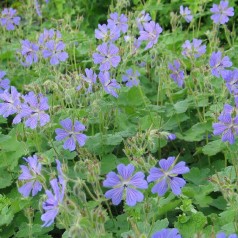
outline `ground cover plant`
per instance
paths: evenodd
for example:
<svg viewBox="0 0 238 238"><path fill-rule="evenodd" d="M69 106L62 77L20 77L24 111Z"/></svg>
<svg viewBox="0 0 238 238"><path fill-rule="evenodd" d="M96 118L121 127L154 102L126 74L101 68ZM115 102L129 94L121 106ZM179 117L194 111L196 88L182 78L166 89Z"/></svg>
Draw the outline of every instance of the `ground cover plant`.
<svg viewBox="0 0 238 238"><path fill-rule="evenodd" d="M133 0L109 1L87 0L9 0L0 2L0 174L0 238L20 237L107 238L113 237L124 238L191 238L196 237L233 238L238 237L238 162L237 158L238 110L238 63L237 56L238 40L236 35L237 1L186 0Z"/></svg>

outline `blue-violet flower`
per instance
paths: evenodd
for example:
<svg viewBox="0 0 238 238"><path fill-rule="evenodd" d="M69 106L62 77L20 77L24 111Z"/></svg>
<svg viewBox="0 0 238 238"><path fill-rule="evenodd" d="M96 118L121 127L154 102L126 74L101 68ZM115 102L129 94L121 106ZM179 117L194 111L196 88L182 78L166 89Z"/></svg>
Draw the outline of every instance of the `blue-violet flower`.
<svg viewBox="0 0 238 238"><path fill-rule="evenodd" d="M229 57L227 56L226 56L222 58L222 54L219 50L218 52L213 52L210 58L210 62L211 72L215 77L220 77L224 72L225 74L226 68L232 67L232 62L231 62Z"/></svg>
<svg viewBox="0 0 238 238"><path fill-rule="evenodd" d="M126 82L126 86L129 87L138 86L139 82L138 78L140 75L141 74L137 71L134 72L132 68L128 68L130 69L126 70L126 74L124 75L122 75L122 82Z"/></svg>
<svg viewBox="0 0 238 238"><path fill-rule="evenodd" d="M114 90L116 89L120 89L120 85L117 83L116 79L111 79L110 77L110 73L107 71L103 72L100 72L98 76L100 81L103 86L104 89L106 93L110 94L115 97L118 97L118 95L116 91Z"/></svg>
<svg viewBox="0 0 238 238"><path fill-rule="evenodd" d="M147 43L145 50L152 48L153 45L157 43L159 36L162 31L162 29L159 24L154 22L155 21L150 21L149 23L145 23L143 24L144 28L144 30L140 31L140 35L138 39L140 41L148 41L148 45Z"/></svg>
<svg viewBox="0 0 238 238"><path fill-rule="evenodd" d="M180 62L178 60L174 60L174 64L169 63L168 66L168 67L172 72L172 74L170 74L170 77L176 82L179 87L182 87L183 85L185 76L184 75L184 71L180 69Z"/></svg>
<svg viewBox="0 0 238 238"><path fill-rule="evenodd" d="M224 24L228 22L229 21L229 17L234 16L234 9L233 7L229 7L229 2L227 1L221 1L219 5L215 4L213 4L213 7L209 10L214 14L211 17L211 18L215 24Z"/></svg>
<svg viewBox="0 0 238 238"><path fill-rule="evenodd" d="M104 43L100 45L97 48L98 53L94 53L93 55L93 59L95 64L100 64L100 65L99 69L102 71L106 71L110 69L112 67L116 68L120 62L121 61L121 57L118 55L119 51L118 47L116 46L117 45Z"/></svg>
<svg viewBox="0 0 238 238"><path fill-rule="evenodd" d="M10 8L6 8L1 12L1 16L0 21L2 26L5 26L8 31L16 29L15 28L15 26L20 24L20 20L21 18L17 16L15 16L15 15L17 11L14 9Z"/></svg>
<svg viewBox="0 0 238 238"><path fill-rule="evenodd" d="M76 147L76 141L82 147L86 142L87 136L85 135L80 132L85 130L85 126L80 122L76 120L75 119L74 126L71 119L69 118L66 119L62 120L60 123L63 128L64 129L58 128L55 130L56 134L55 140L56 139L58 141L66 139L66 140L64 143L63 147L65 150L74 151Z"/></svg>
<svg viewBox="0 0 238 238"><path fill-rule="evenodd" d="M112 187L112 189L111 189L105 193L105 197L108 199L112 199L112 204L117 205L124 199L126 200L126 204L129 206L135 206L137 202L142 202L144 198L144 195L139 191L136 189L147 189L148 185L146 180L144 178L145 176L143 172L138 172L133 175L134 170L134 166L130 164L129 165L119 164L117 167L118 175L114 172L110 172L108 173L106 178L103 182L103 186L106 187Z"/></svg>
<svg viewBox="0 0 238 238"><path fill-rule="evenodd" d="M202 40L193 38L192 44L189 40L186 40L184 44L182 46L183 49L182 54L183 55L186 57L192 57L197 58L204 54L206 51L206 45L200 45L202 44Z"/></svg>
<svg viewBox="0 0 238 238"><path fill-rule="evenodd" d="M38 157L35 155L31 156L33 157L23 158L28 164L28 166L24 165L20 165L21 169L22 172L18 179L19 180L23 180L27 182L17 190L25 197L28 197L32 191L32 196L35 196L38 192L42 190L42 185L38 179L40 178L38 178L41 174L41 170L42 166L40 162L38 161Z"/></svg>
<svg viewBox="0 0 238 238"><path fill-rule="evenodd" d="M187 7L184 8L182 4L180 7L180 15L187 21L185 22L189 22L188 23L192 21L193 17L191 14L191 10Z"/></svg>
<svg viewBox="0 0 238 238"><path fill-rule="evenodd" d="M177 195L181 194L181 188L185 186L186 182L183 178L178 177L178 175L187 173L190 171L183 161L178 163L176 166L175 163L176 158L174 157L168 157L168 159L162 159L158 162L161 168L158 168L154 167L150 169L149 176L147 177L147 181L149 182L156 181L156 182L152 189L152 193L158 193L159 196L163 196L166 192L168 188L168 186L171 187L172 191L175 195Z"/></svg>

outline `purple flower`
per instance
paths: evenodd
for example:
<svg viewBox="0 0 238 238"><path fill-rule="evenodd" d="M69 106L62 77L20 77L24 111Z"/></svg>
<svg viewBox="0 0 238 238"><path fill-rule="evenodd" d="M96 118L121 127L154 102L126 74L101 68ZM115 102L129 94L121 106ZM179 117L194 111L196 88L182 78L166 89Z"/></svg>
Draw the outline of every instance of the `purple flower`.
<svg viewBox="0 0 238 238"><path fill-rule="evenodd" d="M110 74L107 70L106 72L100 72L98 76L102 85L103 85L104 90L109 94L110 94L115 97L118 97L118 95L115 90L115 89L119 89L120 87L121 86L117 83L116 79L110 79Z"/></svg>
<svg viewBox="0 0 238 238"><path fill-rule="evenodd" d="M182 54L183 55L186 57L192 58L193 57L197 58L204 54L206 51L206 45L200 45L202 44L202 40L198 39L193 39L192 43L188 40L185 41L185 42L182 46L183 49Z"/></svg>
<svg viewBox="0 0 238 238"><path fill-rule="evenodd" d="M210 58L210 62L211 72L215 77L220 77L220 75L222 75L226 69L224 69L232 66L232 62L230 60L228 56L226 56L222 58L222 54L219 50L218 52L213 52Z"/></svg>
<svg viewBox="0 0 238 238"><path fill-rule="evenodd" d="M143 26L144 23L148 23L151 19L150 15L143 10L144 11L141 11L138 17L139 18L136 18L137 27L138 27L140 31L143 31L144 27Z"/></svg>
<svg viewBox="0 0 238 238"><path fill-rule="evenodd" d="M36 44L32 43L31 42L27 40L23 40L22 42L21 40L22 46L21 53L24 58L25 58L25 63L26 61L25 65L28 66L32 65L34 63L38 62L38 57L37 53L39 49L39 48Z"/></svg>
<svg viewBox="0 0 238 238"><path fill-rule="evenodd" d="M223 232L218 234L217 233L216 238L226 238L227 237L226 234ZM238 236L236 234L232 234L228 236L228 238L238 238Z"/></svg>
<svg viewBox="0 0 238 238"><path fill-rule="evenodd" d="M66 139L66 140L64 143L63 147L65 150L74 151L76 147L76 141L82 147L86 142L87 136L85 135L80 132L85 130L85 126L81 123L75 119L74 126L71 119L68 118L63 120L60 123L61 125L64 129L57 128L55 131L56 133L56 137L54 138L58 141Z"/></svg>
<svg viewBox="0 0 238 238"><path fill-rule="evenodd" d="M238 116L236 116L233 118L232 119L232 114L234 110L234 109L231 105L227 104L225 104L222 112L218 118L219 122L217 123L213 123L213 129L214 129L213 133L214 135L218 135L222 134L222 140L223 142L227 141L231 144L234 144L235 140L235 135L237 135L238 133Z"/></svg>
<svg viewBox="0 0 238 238"><path fill-rule="evenodd" d="M154 22L155 21L150 21L149 23L145 23L143 24L144 28L144 30L140 31L140 35L138 39L140 41L148 41L148 43L145 49L145 50L151 48L152 48L153 45L157 43L159 36L162 31L162 29L159 24Z"/></svg>
<svg viewBox="0 0 238 238"><path fill-rule="evenodd" d="M82 74L80 75L85 82L88 83L88 87L89 86L87 91L90 92L92 92L92 85L96 83L97 76L95 72L91 69L86 68L85 70L86 76L85 76Z"/></svg>
<svg viewBox="0 0 238 238"><path fill-rule="evenodd" d="M6 118L7 117L14 114L18 112L18 109L21 104L20 98L20 94L15 87L11 86L10 91L6 90L2 93L0 94L0 98L2 101L0 104L0 115L1 115Z"/></svg>
<svg viewBox="0 0 238 238"><path fill-rule="evenodd" d="M53 40L51 40L45 43L45 48L46 49L42 50L42 54L44 58L50 58L50 64L52 65L56 65L60 63L60 61L66 61L68 57L68 53L63 51L65 48L65 44L61 41L57 42Z"/></svg>
<svg viewBox="0 0 238 238"><path fill-rule="evenodd" d="M9 89L10 87L10 80L6 78L5 77L6 73L4 71L0 71L0 93L2 93L4 91Z"/></svg>
<svg viewBox="0 0 238 238"><path fill-rule="evenodd" d="M187 173L190 171L188 167L185 166L185 162L179 162L176 166L175 163L175 157L168 157L168 159L162 159L158 162L161 168L158 168L154 167L150 169L149 176L147 177L147 181L149 182L156 181L156 182L152 189L152 193L158 193L159 196L163 196L166 192L168 188L168 186L171 187L172 191L175 195L177 195L181 194L181 189L186 183L186 182L183 178L177 177L178 175Z"/></svg>
<svg viewBox="0 0 238 238"><path fill-rule="evenodd" d="M17 11L14 9L10 8L6 8L2 11L1 15L2 15L0 19L1 25L6 27L6 29L10 31L10 30L14 30L15 29L15 25L19 25L20 24L20 20L21 18L17 16L13 16L15 15Z"/></svg>
<svg viewBox="0 0 238 238"><path fill-rule="evenodd" d="M176 135L171 133L169 133L168 132L167 139L171 141L176 139Z"/></svg>
<svg viewBox="0 0 238 238"><path fill-rule="evenodd" d="M26 106L23 109L22 107L22 112L19 114L22 114L26 119L25 124L26 126L32 128L30 129L34 129L36 128L38 124L42 127L50 121L50 117L45 111L49 109L48 100L48 98L43 96L42 94L35 95L34 92L29 92L27 95L23 96L24 101Z"/></svg>
<svg viewBox="0 0 238 238"><path fill-rule="evenodd" d="M122 78L122 82L126 82L126 86L129 87L138 86L139 82L138 78L140 75L141 74L137 71L134 72L132 68L131 68L127 70L126 71L126 75L123 75Z"/></svg>
<svg viewBox="0 0 238 238"><path fill-rule="evenodd" d="M28 164L28 166L22 165L20 166L22 172L18 179L19 180L23 180L27 182L17 190L25 197L28 197L32 191L32 196L35 196L38 192L42 190L42 185L39 181L39 176L41 176L41 168L42 166L38 159L36 155L31 156L33 157L23 158Z"/></svg>
<svg viewBox="0 0 238 238"><path fill-rule="evenodd" d="M238 69L236 69L232 71L231 70L227 70L224 72L223 72L222 76L225 81L226 81L226 85L228 89L231 94L238 95Z"/></svg>
<svg viewBox="0 0 238 238"><path fill-rule="evenodd" d="M120 31L116 26L116 25L109 28L106 24L100 25L99 23L98 27L99 28L95 30L95 35L96 39L102 39L104 41L109 41L107 40L113 41L117 40L120 36Z"/></svg>
<svg viewBox="0 0 238 238"><path fill-rule="evenodd" d="M170 229L162 229L162 230L157 232L154 234L153 234L151 238L181 238L181 234L180 236L178 229L174 228L172 229L168 228Z"/></svg>
<svg viewBox="0 0 238 238"><path fill-rule="evenodd" d="M108 21L108 26L110 29L115 27L115 26L120 30L118 31L123 31L121 32L126 33L128 29L128 26L127 21L128 21L127 17L123 14L122 13L119 17L118 13L114 12L116 13L111 13L110 15L110 19L106 20Z"/></svg>
<svg viewBox="0 0 238 238"><path fill-rule="evenodd" d="M180 15L187 21L185 22L189 22L188 23L192 21L193 17L191 14L191 10L187 7L184 8L182 4L180 7Z"/></svg>
<svg viewBox="0 0 238 238"><path fill-rule="evenodd" d="M42 207L45 211L45 213L41 216L41 220L44 222L43 227L48 227L53 224L54 221L59 212L60 208L60 206L63 202L65 192L66 184L65 180L64 180L60 162L59 160L56 160L58 173L58 179L56 178L51 180L50 182L53 192L49 190L46 190L46 192L47 198L45 202L43 202Z"/></svg>
<svg viewBox="0 0 238 238"><path fill-rule="evenodd" d="M108 199L112 199L112 203L117 206L121 201L123 198L123 196L125 193L126 203L129 206L135 206L137 202L142 202L144 198L144 196L140 191L136 190L137 188L142 189L147 189L148 185L145 179L143 178L145 177L144 173L140 172L138 172L133 175L134 170L134 166L130 164L129 165L119 164L117 167L118 175L114 172L110 172L108 173L106 178L103 182L103 186L106 187L113 187L105 193L105 197Z"/></svg>
<svg viewBox="0 0 238 238"><path fill-rule="evenodd" d="M100 64L100 65L99 69L102 71L106 71L110 69L112 67L116 68L121 60L121 57L118 55L119 51L118 47L113 44L110 44L104 43L100 45L97 48L98 53L94 53L93 55L94 63L96 64Z"/></svg>
<svg viewBox="0 0 238 238"><path fill-rule="evenodd" d="M13 124L17 124L21 122L21 120L24 116L28 115L29 109L28 111L28 107L26 104L22 104L20 99L21 95L17 90L15 87L11 86L10 91L6 90L0 94L0 99L4 102L0 103L0 115L4 116L2 117L7 117L14 114L18 114L14 117L13 121ZM24 112L23 110L24 108Z"/></svg>
<svg viewBox="0 0 238 238"><path fill-rule="evenodd" d="M51 30L44 29L44 32L39 35L38 41L39 45L44 46L45 43L49 41L55 39L53 40L58 41L62 37L60 32L58 31L53 30L55 29L49 29Z"/></svg>
<svg viewBox="0 0 238 238"><path fill-rule="evenodd" d="M184 82L184 71L182 70L180 70L180 62L178 60L174 60L174 64L169 63L168 68L174 73L170 74L170 77L177 83L179 87L182 87Z"/></svg>
<svg viewBox="0 0 238 238"><path fill-rule="evenodd" d="M39 0L34 0L34 5L38 16L41 17L42 17L40 6L40 5L38 1Z"/></svg>
<svg viewBox="0 0 238 238"><path fill-rule="evenodd" d="M213 7L209 10L214 14L211 17L211 18L215 24L224 24L228 22L229 21L229 17L234 16L234 9L233 7L229 7L229 2L227 1L221 1L219 5L215 4L213 4Z"/></svg>

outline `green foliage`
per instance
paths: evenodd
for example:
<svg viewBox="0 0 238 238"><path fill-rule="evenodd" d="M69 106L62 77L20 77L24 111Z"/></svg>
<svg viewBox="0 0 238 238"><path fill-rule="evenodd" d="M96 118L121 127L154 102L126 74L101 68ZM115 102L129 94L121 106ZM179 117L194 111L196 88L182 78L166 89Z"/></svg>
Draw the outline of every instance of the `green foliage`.
<svg viewBox="0 0 238 238"><path fill-rule="evenodd" d="M50 108L48 112L51 119L48 124L33 130L24 126L24 119L17 125L13 124L13 114L6 118L0 117L0 238L18 237L41 238L59 237L86 238L149 238L156 232L166 228L177 228L183 238L202 237L215 237L219 231L227 234L238 233L238 205L237 186L238 182L237 141L232 145L221 140L221 135L213 136L213 123L216 123L225 103L234 105L234 95L230 94L223 79L214 77L210 71L209 61L212 52L222 51L223 56L229 56L233 63L233 70L238 64L236 55L238 44L236 25L238 11L236 7L235 14L226 25L216 26L212 24L210 9L215 1L207 0L131 0L49 0L48 4L43 0L38 0L42 16L37 15L34 0L9 0L0 2L0 8L14 7L21 18L21 24L13 31L7 31L0 25L0 71L4 70L11 82L23 96L30 91L44 94L48 99ZM150 14L152 20L159 23L163 29L157 43L150 50L144 50L146 43L142 42L141 48L134 50L134 38L126 39L123 34L115 43L118 47L121 58L120 66L111 68L110 75L121 85L116 98L106 92L98 79L92 88L92 93L87 92L88 85L82 78L86 68L91 68L99 75L99 70L92 57L101 41L95 39L95 30L99 24L106 24L110 14L116 12L127 15L129 27L127 36L138 38L139 34L136 19L143 9ZM184 178L186 182L181 194L176 197L171 191L171 183L164 197L150 191L155 184L150 183L147 190L138 189L143 193L143 201L131 207L127 205L124 192L121 204L116 206L104 194L110 189L102 185L109 172L116 172L118 164L133 164L136 172L142 171L147 178L151 168L158 165L160 159L175 156L178 162L185 161L191 172L178 176ZM38 63L28 67L22 66L20 57L21 41L27 39L37 43L40 32L51 27L61 32L69 58L57 66L50 65L46 59L40 59ZM67 183L64 199L60 202L54 224L49 227L42 227L42 205L52 188L50 182L56 178L59 182L62 176L56 167L56 158L61 162L63 177ZM86 127L87 140L84 147L77 145L75 151L64 150L63 145L65 141L56 141L55 128L61 128L60 121L66 118L81 121ZM23 198L17 189L27 182L17 179L22 171L21 165L27 166L27 162L22 158L37 154L42 167L42 174L35 175L43 185L42 190L34 197ZM201 39L207 47L204 56L196 58L186 58L181 55L183 42L194 38ZM181 88L171 79L167 63L172 63L177 58L185 75L184 84ZM130 88L125 86L122 77L130 67L140 73L139 86ZM187 23L179 14L180 4L189 8L193 14L193 22ZM229 1L229 6L236 6L236 0ZM176 140L169 140L171 134L176 134ZM129 178L123 186L127 189ZM81 90L75 90L80 84Z"/></svg>

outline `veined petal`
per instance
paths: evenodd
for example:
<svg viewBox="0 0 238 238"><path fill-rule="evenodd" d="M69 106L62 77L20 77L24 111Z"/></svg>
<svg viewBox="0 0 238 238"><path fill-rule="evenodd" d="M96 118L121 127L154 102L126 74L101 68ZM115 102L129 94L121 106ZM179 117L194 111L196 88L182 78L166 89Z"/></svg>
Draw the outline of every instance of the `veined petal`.
<svg viewBox="0 0 238 238"><path fill-rule="evenodd" d="M158 193L159 196L163 196L166 192L168 188L167 179L165 178L163 179L159 182L154 185L152 189L152 193L155 194L153 193Z"/></svg>
<svg viewBox="0 0 238 238"><path fill-rule="evenodd" d="M125 180L129 179L132 175L134 171L134 166L132 164L128 164L127 166L123 164L119 164L117 167L118 172L122 177Z"/></svg>
<svg viewBox="0 0 238 238"><path fill-rule="evenodd" d="M186 183L187 182L183 179L178 177L173 177L175 178L171 178L170 181L170 186L172 190L172 192L176 195L182 194L181 193L181 189Z"/></svg>
<svg viewBox="0 0 238 238"><path fill-rule="evenodd" d="M123 195L124 188L122 187L118 187L120 188L115 188L110 190L105 193L105 197L109 199L112 199L112 203L115 205L117 205L121 202Z"/></svg>
<svg viewBox="0 0 238 238"><path fill-rule="evenodd" d="M144 198L144 195L139 191L138 191L135 189L128 187L127 186L126 193L126 202L128 206L133 206L138 202L142 202Z"/></svg>
<svg viewBox="0 0 238 238"><path fill-rule="evenodd" d="M33 187L33 185L34 181L29 181L31 182L28 182L19 188L18 190L22 195L22 196L26 197L30 197L29 196Z"/></svg>
<svg viewBox="0 0 238 238"><path fill-rule="evenodd" d="M143 172L137 172L130 180L128 184L129 184L141 189L147 189L148 187L147 181L144 178L145 176Z"/></svg>
<svg viewBox="0 0 238 238"><path fill-rule="evenodd" d="M106 187L111 187L116 186L122 183L121 182L121 181L117 174L114 172L109 172L107 175L106 180L103 181L103 186Z"/></svg>

